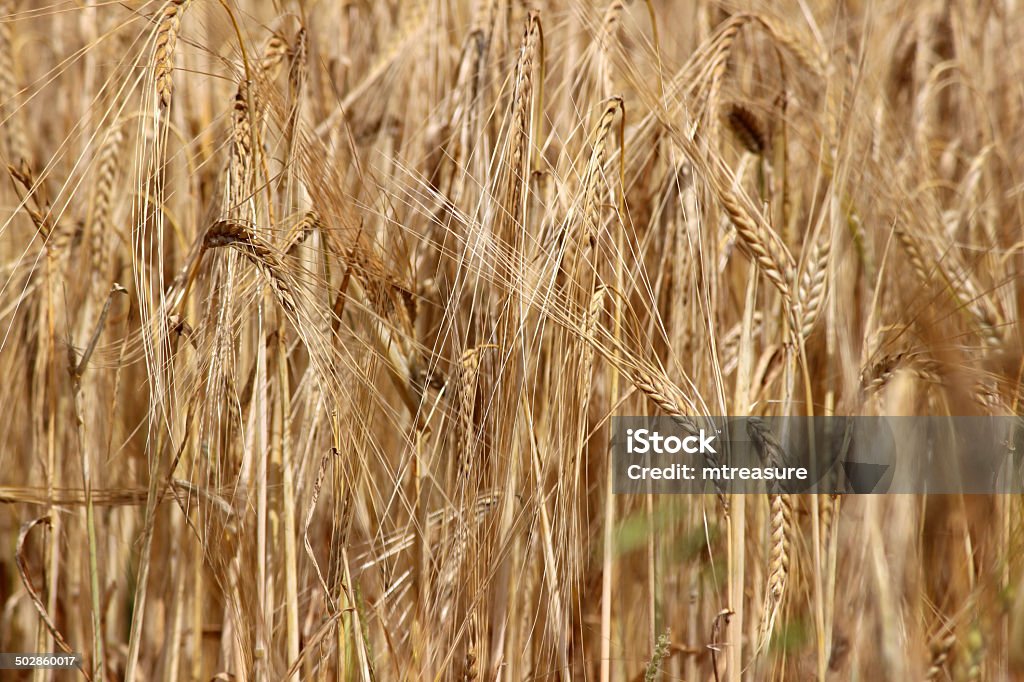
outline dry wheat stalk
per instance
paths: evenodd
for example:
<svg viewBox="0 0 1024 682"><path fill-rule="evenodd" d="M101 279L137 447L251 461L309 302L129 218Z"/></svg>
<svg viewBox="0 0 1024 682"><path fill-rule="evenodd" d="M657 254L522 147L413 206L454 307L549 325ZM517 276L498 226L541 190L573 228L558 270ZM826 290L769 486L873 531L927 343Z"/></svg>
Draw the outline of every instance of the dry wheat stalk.
<svg viewBox="0 0 1024 682"><path fill-rule="evenodd" d="M684 149L697 168L702 174L736 229L739 240L740 250L756 262L765 276L775 287L788 305L793 306L793 292L796 268L792 254L761 212L753 207L747 198L736 193L715 160L705 160L692 141L684 138Z"/></svg>
<svg viewBox="0 0 1024 682"><path fill-rule="evenodd" d="M157 25L153 56L154 80L159 108L163 110L169 109L173 88L173 81L172 77L174 68L175 52L183 14L191 4L191 0L169 0L161 12Z"/></svg>
<svg viewBox="0 0 1024 682"><path fill-rule="evenodd" d="M613 42L615 33L620 23L622 13L625 7L625 0L611 0L605 10L601 23L601 31L598 39L600 47L605 54L606 58L610 58L611 43Z"/></svg>
<svg viewBox="0 0 1024 682"><path fill-rule="evenodd" d="M8 164L8 171L12 178L20 187L19 194L21 190L27 193L27 197L22 199L23 207L41 235L48 238L54 229L51 218L49 202L46 196L46 186L39 181L25 159L17 166ZM31 199L33 206L28 206L27 199Z"/></svg>
<svg viewBox="0 0 1024 682"><path fill-rule="evenodd" d="M402 6L399 24L389 35L382 48L375 56L363 79L348 91L338 108L318 125L315 132L319 136L333 129L356 101L381 79L381 78L396 61L399 55L426 22L428 14L428 2L424 0L415 0L412 4Z"/></svg>
<svg viewBox="0 0 1024 682"><path fill-rule="evenodd" d="M689 434L698 434L700 429L691 415L697 414L696 406L684 396L681 390L660 371L647 366L639 364L623 368L624 372L634 386L656 405L666 412L679 427ZM728 512L729 507L723 483L716 479L715 484L719 502L724 510ZM713 468L720 464L715 453L703 452L707 465ZM613 362L617 358L606 358Z"/></svg>
<svg viewBox="0 0 1024 682"><path fill-rule="evenodd" d="M717 148L719 136L719 122L716 114L719 110L719 100L733 46L741 30L749 22L749 15L739 15L732 18L724 24L710 41L709 48L706 52L710 55L706 64L697 64L701 69L691 77L689 90L695 94L699 93L703 98L702 115L706 122L705 136Z"/></svg>
<svg viewBox="0 0 1024 682"><path fill-rule="evenodd" d="M793 496L788 494L774 494L769 496L770 517L768 578L762 615L762 622L760 646L765 647L769 642L785 596L791 558L791 543L793 504Z"/></svg>
<svg viewBox="0 0 1024 682"><path fill-rule="evenodd" d="M250 108L251 104L251 88L247 81L241 80L234 96L231 120L232 124L230 171L230 189L228 201L229 206L234 209L249 196L251 189L253 139Z"/></svg>
<svg viewBox="0 0 1024 682"><path fill-rule="evenodd" d="M308 32L304 26L297 31L289 53L290 63L288 78L291 102L297 101L301 95L306 80L308 67Z"/></svg>
<svg viewBox="0 0 1024 682"><path fill-rule="evenodd" d="M935 361L918 353L907 351L883 354L880 358L864 369L861 374L861 383L863 391L867 394L876 393L887 384L900 369L905 370L927 383L938 385L942 384L942 376L941 365Z"/></svg>
<svg viewBox="0 0 1024 682"><path fill-rule="evenodd" d="M284 253L291 253L295 248L306 241L322 224L319 214L314 209L303 213L301 217L288 231L284 240Z"/></svg>
<svg viewBox="0 0 1024 682"><path fill-rule="evenodd" d="M907 252L914 273L923 284L931 286L936 276L940 278L952 300L961 308L970 313L976 328L983 342L990 348L997 348L1003 344L1001 315L990 297L982 295L970 273L962 266L957 263L954 253L945 254L943 258L928 258L925 254L919 238L912 235L901 222L894 227L894 232L897 239Z"/></svg>
<svg viewBox="0 0 1024 682"><path fill-rule="evenodd" d="M597 342L597 330L608 293L608 287L599 284L594 290L591 296L584 321L582 330L583 338L590 341L584 344L583 355L581 359L582 377L583 382L580 395L582 401L588 401L590 396L593 378L594 347Z"/></svg>
<svg viewBox="0 0 1024 682"><path fill-rule="evenodd" d="M48 184L44 178L37 177L23 157L19 167L9 165L8 170L12 178L25 193L21 207L31 219L38 232L44 239L48 255L56 256L58 268L62 268L67 264L71 249L75 246L81 235L83 227L81 222L70 220L67 215L55 216L50 202ZM33 203L30 207L29 200Z"/></svg>
<svg viewBox="0 0 1024 682"><path fill-rule="evenodd" d="M712 187L737 230L741 250L758 263L762 272L776 287L785 300L791 301L795 266L792 256L777 234L768 224L763 215L748 209L727 186L712 183Z"/></svg>
<svg viewBox="0 0 1024 682"><path fill-rule="evenodd" d="M970 313L977 331L983 343L989 348L999 348L1004 345L1006 331L1003 316L999 310L998 299L983 295L969 270L964 266L952 259L943 260L937 265L944 270L948 286L956 302Z"/></svg>
<svg viewBox="0 0 1024 682"><path fill-rule="evenodd" d="M461 440L460 454L457 467L457 481L462 485L468 486L473 476L475 446L474 417L477 392L477 382L479 374L481 355L486 347L475 347L464 352L459 361L458 371L457 412L460 424Z"/></svg>
<svg viewBox="0 0 1024 682"><path fill-rule="evenodd" d="M815 56L814 51L807 47L804 40L765 14L741 13L732 16L720 26L707 43L705 48L697 52L698 58L684 69L683 74L691 92L703 92L703 111L706 115L706 136L713 141L718 141L718 122L714 115L719 109L719 96L728 67L730 54L741 30L747 25L753 23L762 26L774 41L794 55L801 64L817 79L825 73L824 59Z"/></svg>
<svg viewBox="0 0 1024 682"><path fill-rule="evenodd" d="M592 135L593 143L593 150L586 169L583 184L583 198L584 204L582 230L590 249L595 247L600 224L599 219L600 205L598 199L598 190L603 174L604 161L607 151L609 134L617 115L621 112L623 127L625 116L624 104L621 97L613 97L606 105Z"/></svg>
<svg viewBox="0 0 1024 682"><path fill-rule="evenodd" d="M898 241L904 248L909 256L912 269L920 281L926 283L931 281L932 274L926 266L924 256L915 238L910 234L906 228L899 224L894 227L894 233Z"/></svg>
<svg viewBox="0 0 1024 682"><path fill-rule="evenodd" d="M743 332L743 324L742 320L732 326L722 338L718 348L721 355L721 364L723 376L728 376L737 370L740 346ZM760 311L754 311L750 331L750 336L756 339L762 335L764 316Z"/></svg>
<svg viewBox="0 0 1024 682"><path fill-rule="evenodd" d="M54 623L31 578L29 565L25 555L25 546L27 538L33 529L39 525L52 527L53 523L49 514L24 523L19 532L15 548L15 558L20 578L32 604L39 614L41 621L52 636L57 645L62 651L70 653L72 650L61 632Z"/></svg>
<svg viewBox="0 0 1024 682"><path fill-rule="evenodd" d="M819 495L820 514L822 546L828 548L832 541L836 528L836 524L838 520L841 507L841 496L834 494Z"/></svg>
<svg viewBox="0 0 1024 682"><path fill-rule="evenodd" d="M628 375L634 386L648 397L655 404L675 419L677 423L689 432L697 433L699 430L689 415L694 414L695 408L685 398L682 393L667 377L646 367L638 366L629 370Z"/></svg>
<svg viewBox="0 0 1024 682"><path fill-rule="evenodd" d="M790 570L793 505L793 496L783 492L769 492L769 541L767 579L758 650L764 650L770 640L779 613L783 605ZM777 439L764 422L758 419L750 419L747 423L747 431L762 460L767 466L779 468L786 466L786 454Z"/></svg>
<svg viewBox="0 0 1024 682"><path fill-rule="evenodd" d="M111 257L113 249L111 235L114 230L112 219L113 206L117 195L117 186L120 174L122 148L125 140L122 122L115 122L100 149L98 156L97 178L95 182L90 218L88 225L91 256L90 300L94 306L100 305L101 298L105 296L109 285Z"/></svg>
<svg viewBox="0 0 1024 682"><path fill-rule="evenodd" d="M511 126L508 132L508 150L506 160L506 194L508 198L507 209L513 225L522 223L525 217L521 204L524 187L527 181L528 170L525 165L530 141L532 117L534 108L534 73L538 49L542 49L541 25L538 13L531 10L528 14L517 61L511 107Z"/></svg>
<svg viewBox="0 0 1024 682"><path fill-rule="evenodd" d="M827 284L828 265L831 253L831 236L828 232L823 230L816 240L812 251L805 265L804 272L800 279L798 298L800 306L801 320L801 333L805 338L809 336L818 320L825 303Z"/></svg>
<svg viewBox="0 0 1024 682"><path fill-rule="evenodd" d="M928 668L924 678L926 682L942 679L951 651L956 642L956 637L952 631L946 631L934 639L930 647L931 655Z"/></svg>
<svg viewBox="0 0 1024 682"><path fill-rule="evenodd" d="M273 79L279 71L280 67L283 62L291 53L291 48L286 40L279 35L273 34L268 40L264 46L262 54L260 58L260 69L268 79Z"/></svg>
<svg viewBox="0 0 1024 682"><path fill-rule="evenodd" d="M222 220L216 222L207 230L202 245L204 250L228 246L239 250L262 272L266 275L282 307L291 314L296 314L299 309L290 279L286 274L287 269L271 246L238 221Z"/></svg>
<svg viewBox="0 0 1024 682"><path fill-rule="evenodd" d="M726 120L730 128L747 151L755 155L763 155L768 147L768 136L764 126L759 117L747 106L738 102L733 102L726 108Z"/></svg>
<svg viewBox="0 0 1024 682"><path fill-rule="evenodd" d="M825 75L828 58L809 46L809 40L798 35L791 24L788 25L764 13L760 13L752 17L766 29L773 39L795 56L802 66L815 76L819 78Z"/></svg>
<svg viewBox="0 0 1024 682"><path fill-rule="evenodd" d="M324 237L328 250L342 262L347 272L351 273L361 285L374 309L384 317L396 320L403 329L409 329L415 309L415 297L410 285L388 267L361 230L352 236L344 244L337 229L325 222L326 218L317 211L306 213L306 219L310 220L310 227L316 227Z"/></svg>
<svg viewBox="0 0 1024 682"><path fill-rule="evenodd" d="M3 138L8 162L18 167L23 161L31 165L28 140L21 114L17 107L19 88L17 82L17 64L15 58L14 35L12 29L15 1L5 0L0 3L0 114L3 118Z"/></svg>
<svg viewBox="0 0 1024 682"><path fill-rule="evenodd" d="M672 140L677 143L693 165L697 174L702 176L735 227L738 235L740 250L760 265L761 271L780 293L792 317L796 302L794 296L796 265L792 254L765 216L733 181L731 172L720 158L706 155L695 138L696 129L691 126L688 132L673 129ZM714 119L709 122L711 141L714 141L714 129L710 124ZM735 25L737 32L742 23ZM795 326L793 331L798 331L799 327Z"/></svg>
<svg viewBox="0 0 1024 682"><path fill-rule="evenodd" d="M545 243L553 237L556 241L556 247L560 262L564 254L563 250L568 239L575 241L582 238L590 249L595 248L600 225L601 205L599 201L599 188L604 175L603 168L605 159L608 154L608 139L610 131L618 113L622 112L621 126L624 125L624 105L621 97L612 97L605 106L590 136L593 146L582 179L582 210L573 205L556 235L542 239L541 247L542 251L537 255L538 260L546 255L543 250ZM577 217L581 212L583 217L577 222Z"/></svg>
<svg viewBox="0 0 1024 682"><path fill-rule="evenodd" d="M476 27L466 36L462 48L462 55L457 72L457 80L451 102L451 114L449 122L449 129L457 132L453 137L453 149L450 153L452 173L447 197L453 207L461 203L469 176L468 164L475 146L474 141L479 132L478 125L479 118L477 109L481 99L482 79L488 45L485 28Z"/></svg>
<svg viewBox="0 0 1024 682"><path fill-rule="evenodd" d="M602 19L598 41L598 46L600 50L600 69L603 92L604 97L610 97L614 91L613 80L613 60L612 49L625 5L624 0L612 0L606 8Z"/></svg>

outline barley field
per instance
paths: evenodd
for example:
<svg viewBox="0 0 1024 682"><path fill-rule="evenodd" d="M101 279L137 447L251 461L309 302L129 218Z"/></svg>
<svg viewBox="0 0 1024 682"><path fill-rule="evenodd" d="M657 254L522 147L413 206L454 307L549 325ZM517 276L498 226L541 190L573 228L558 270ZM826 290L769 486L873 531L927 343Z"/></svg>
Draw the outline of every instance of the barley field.
<svg viewBox="0 0 1024 682"><path fill-rule="evenodd" d="M1024 680L1024 501L1015 495L612 495L610 418L627 415L1017 415L1024 371L1019 314L1024 300L1024 7L1019 0L631 0L0 0L0 304L0 652L81 652L81 672L0 671L3 680L544 680L736 682L743 680Z"/></svg>

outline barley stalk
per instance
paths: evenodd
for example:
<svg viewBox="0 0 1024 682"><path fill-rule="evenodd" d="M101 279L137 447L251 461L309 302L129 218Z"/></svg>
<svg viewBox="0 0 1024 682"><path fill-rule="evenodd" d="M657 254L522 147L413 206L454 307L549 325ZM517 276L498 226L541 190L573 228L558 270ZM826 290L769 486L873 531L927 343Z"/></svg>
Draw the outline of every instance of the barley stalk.
<svg viewBox="0 0 1024 682"><path fill-rule="evenodd" d="M232 141L230 167L230 185L229 206L236 207L251 195L251 176L253 169L253 133L251 123L251 89L248 82L241 80L234 96L232 114Z"/></svg>
<svg viewBox="0 0 1024 682"><path fill-rule="evenodd" d="M23 162L31 165L32 161L27 137L21 112L17 108L20 90L17 80L17 66L15 58L14 33L12 29L13 19L16 4L14 0L4 0L0 5L0 115L4 116L3 137L8 162L18 168Z"/></svg>
<svg viewBox="0 0 1024 682"><path fill-rule="evenodd" d="M935 639L931 645L931 657L929 662L929 666L925 674L924 679L928 682L935 680L941 679L952 649L957 640L954 633L950 631L943 634Z"/></svg>
<svg viewBox="0 0 1024 682"><path fill-rule="evenodd" d="M176 48L183 14L191 4L191 0L168 0L161 11L157 24L153 55L154 80L158 106L160 110L167 110L170 106L173 87L173 74Z"/></svg>
<svg viewBox="0 0 1024 682"><path fill-rule="evenodd" d="M730 128L747 151L756 155L763 155L768 147L768 136L761 121L750 108L739 102L734 102L727 108L726 119Z"/></svg>
<svg viewBox="0 0 1024 682"><path fill-rule="evenodd" d="M527 164L532 130L532 116L534 108L534 75L536 55L541 45L541 28L539 16L536 12L530 12L527 18L516 67L511 106L511 126L508 132L508 150L506 160L506 185L505 192L508 199L507 210L512 228L523 222L525 211L522 205L524 190L528 172Z"/></svg>
<svg viewBox="0 0 1024 682"><path fill-rule="evenodd" d="M613 80L613 60L612 49L625 5L624 0L611 0L606 8L602 19L598 43L601 58L600 69L604 97L611 97L614 91Z"/></svg>
<svg viewBox="0 0 1024 682"><path fill-rule="evenodd" d="M295 315L299 309L293 287L286 274L287 269L271 246L238 221L221 220L213 224L206 233L203 243L203 249L212 249L222 247L232 247L238 250L250 260L259 270L265 274L283 308L290 314Z"/></svg>
<svg viewBox="0 0 1024 682"><path fill-rule="evenodd" d="M827 232L823 231L814 242L813 249L808 259L803 273L800 279L799 295L800 311L802 315L801 326L801 333L806 338L813 330L824 307L826 293L828 267L831 251L831 238Z"/></svg>
<svg viewBox="0 0 1024 682"><path fill-rule="evenodd" d="M108 134L99 154L90 226L92 258L91 264L93 279L96 284L107 284L102 280L109 273L111 249L110 234L114 231L113 218L114 205L117 198L117 185L120 175L122 150L125 139L124 131L121 124L115 123Z"/></svg>
<svg viewBox="0 0 1024 682"><path fill-rule="evenodd" d="M770 641L778 615L783 606L790 571L793 524L793 495L775 490L769 493L769 535L767 581L757 651L763 651ZM747 432L763 462L770 467L781 468L786 466L786 454L776 437L765 423L757 419L749 419L747 425Z"/></svg>

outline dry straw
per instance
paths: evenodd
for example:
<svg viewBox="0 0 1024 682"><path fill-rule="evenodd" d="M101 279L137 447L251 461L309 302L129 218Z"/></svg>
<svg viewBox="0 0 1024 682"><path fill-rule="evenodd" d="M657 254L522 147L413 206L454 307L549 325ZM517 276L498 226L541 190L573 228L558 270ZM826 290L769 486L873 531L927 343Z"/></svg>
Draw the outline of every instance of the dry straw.
<svg viewBox="0 0 1024 682"><path fill-rule="evenodd" d="M191 4L191 0L168 0L159 15L156 26L156 35L153 52L154 81L158 105L161 110L165 110L170 107L173 84L172 76L174 69L175 53L183 14Z"/></svg>
<svg viewBox="0 0 1024 682"><path fill-rule="evenodd" d="M694 433L713 415L1013 415L1021 409L1021 182L1020 3L767 3L739 12L720 2L322 2L276 3L259 0L44 3L0 0L0 155L9 179L0 185L0 508L0 650L83 652L91 679L593 680L1024 679L1021 502L1019 496L917 497L764 495L615 495L610 441L616 415L663 416ZM782 434L754 433L765 463L783 462Z"/></svg>

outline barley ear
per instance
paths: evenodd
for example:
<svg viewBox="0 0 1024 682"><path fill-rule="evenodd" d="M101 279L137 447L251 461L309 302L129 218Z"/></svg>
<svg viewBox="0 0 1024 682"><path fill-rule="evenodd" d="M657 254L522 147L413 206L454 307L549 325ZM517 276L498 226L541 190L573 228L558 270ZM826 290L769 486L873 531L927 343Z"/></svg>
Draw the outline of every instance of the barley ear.
<svg viewBox="0 0 1024 682"><path fill-rule="evenodd" d="M169 108L173 89L173 83L172 76L174 68L175 51L178 39L182 17L192 0L169 0L161 12L161 17L157 26L157 32L153 55L155 87L159 109L164 111Z"/></svg>

